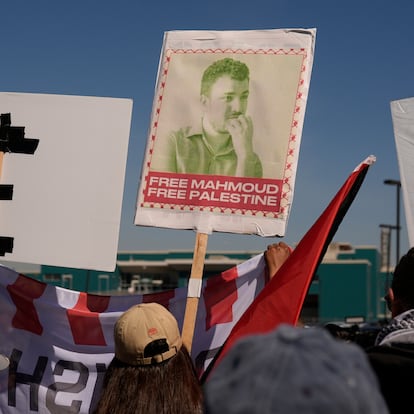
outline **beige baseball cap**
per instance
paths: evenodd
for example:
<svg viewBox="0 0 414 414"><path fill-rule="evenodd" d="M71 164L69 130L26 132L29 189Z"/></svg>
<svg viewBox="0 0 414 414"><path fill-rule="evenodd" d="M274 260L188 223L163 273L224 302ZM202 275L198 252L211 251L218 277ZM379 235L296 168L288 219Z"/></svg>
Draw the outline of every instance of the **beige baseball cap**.
<svg viewBox="0 0 414 414"><path fill-rule="evenodd" d="M162 362L171 358L181 349L182 341L176 319L164 306L156 303L142 303L132 307L122 314L116 323L114 329L115 355L118 360L131 365L148 365ZM149 343L160 339L165 339L168 345L168 350L154 356L144 357L144 350Z"/></svg>

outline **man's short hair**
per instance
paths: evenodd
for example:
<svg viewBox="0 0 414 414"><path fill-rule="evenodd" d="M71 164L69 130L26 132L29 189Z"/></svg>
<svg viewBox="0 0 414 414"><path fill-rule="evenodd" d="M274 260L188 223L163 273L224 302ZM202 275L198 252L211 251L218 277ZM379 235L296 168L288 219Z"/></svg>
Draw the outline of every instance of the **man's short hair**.
<svg viewBox="0 0 414 414"><path fill-rule="evenodd" d="M414 248L411 248L405 255L401 257L394 271L393 277L392 281L391 286L393 290L395 298L399 300L406 309L414 308Z"/></svg>
<svg viewBox="0 0 414 414"><path fill-rule="evenodd" d="M216 81L219 78L225 75L229 75L232 79L240 81L247 80L249 79L249 70L246 64L242 62L235 60L231 58L224 58L214 62L214 63L207 67L203 74L201 84L201 95L209 95L212 86Z"/></svg>

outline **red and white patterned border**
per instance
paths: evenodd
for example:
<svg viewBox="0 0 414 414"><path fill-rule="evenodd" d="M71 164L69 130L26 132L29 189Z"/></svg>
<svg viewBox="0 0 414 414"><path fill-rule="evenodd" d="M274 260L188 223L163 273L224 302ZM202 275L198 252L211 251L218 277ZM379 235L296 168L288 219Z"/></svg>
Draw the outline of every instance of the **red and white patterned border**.
<svg viewBox="0 0 414 414"><path fill-rule="evenodd" d="M279 211L275 212L266 212L259 210L246 210L223 208L174 204L144 203L140 203L140 207L193 212L208 212L224 214L231 214L259 216L269 218L283 218L288 212L289 200L289 196L291 192L291 181L293 174L293 167L297 149L297 138L300 126L300 117L302 109L301 105L305 80L304 74L306 73L307 65L307 54L306 49L302 48L296 49L259 49L255 50L250 48L245 50L241 49L167 49L165 52L159 85L157 92L155 110L152 120L149 150L149 156L147 160L146 170L148 173L150 167L154 144L156 138L159 119L170 61L173 54L192 54L196 53L209 54L235 54L288 55L299 55L303 56L301 74L297 89L296 102L292 118L291 128L283 178L283 184ZM144 178L146 186L148 179L148 174Z"/></svg>

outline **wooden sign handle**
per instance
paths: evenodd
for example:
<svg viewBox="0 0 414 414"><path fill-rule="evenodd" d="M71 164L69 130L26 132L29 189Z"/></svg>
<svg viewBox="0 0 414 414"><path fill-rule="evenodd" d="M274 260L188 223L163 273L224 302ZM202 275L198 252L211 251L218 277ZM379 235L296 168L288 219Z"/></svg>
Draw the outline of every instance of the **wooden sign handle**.
<svg viewBox="0 0 414 414"><path fill-rule="evenodd" d="M197 312L198 305L200 296L205 257L207 248L208 235L203 233L197 233L193 257L193 261L188 286L186 307L185 312L182 333L182 337L183 343L189 352L191 352L192 343Z"/></svg>

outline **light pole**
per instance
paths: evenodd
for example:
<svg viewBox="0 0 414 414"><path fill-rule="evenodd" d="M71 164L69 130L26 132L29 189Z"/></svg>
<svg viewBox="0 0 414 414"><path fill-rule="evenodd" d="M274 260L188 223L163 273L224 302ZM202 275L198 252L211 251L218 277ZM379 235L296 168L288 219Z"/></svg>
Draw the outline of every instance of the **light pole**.
<svg viewBox="0 0 414 414"><path fill-rule="evenodd" d="M390 262L391 240L391 231L397 228L393 225L384 224L380 224L381 232L381 255L382 259L381 268L384 269L385 267L387 273L385 291L387 292L390 285L390 278L391 274L390 269Z"/></svg>
<svg viewBox="0 0 414 414"><path fill-rule="evenodd" d="M401 182L398 180L390 179L386 179L385 181L384 179L384 184L389 185L395 185L396 187L396 227L395 225L396 233L396 260L395 265L397 265L400 257L400 229L401 231L400 222L400 194Z"/></svg>

